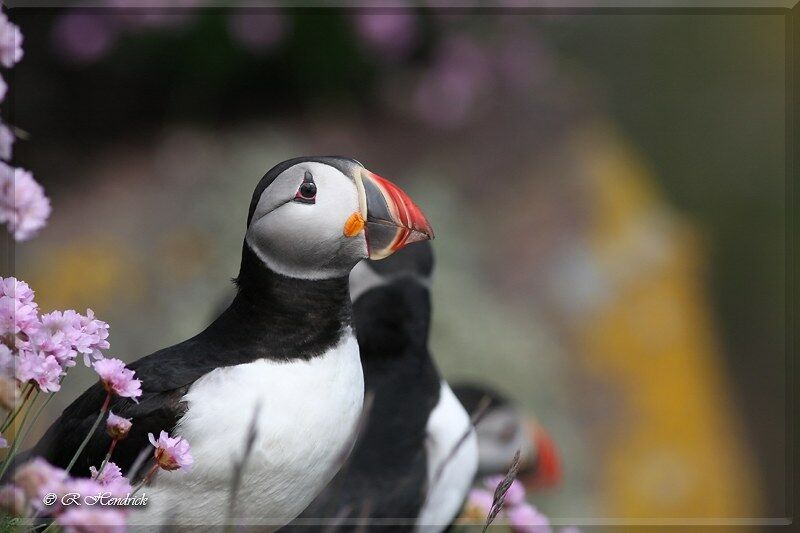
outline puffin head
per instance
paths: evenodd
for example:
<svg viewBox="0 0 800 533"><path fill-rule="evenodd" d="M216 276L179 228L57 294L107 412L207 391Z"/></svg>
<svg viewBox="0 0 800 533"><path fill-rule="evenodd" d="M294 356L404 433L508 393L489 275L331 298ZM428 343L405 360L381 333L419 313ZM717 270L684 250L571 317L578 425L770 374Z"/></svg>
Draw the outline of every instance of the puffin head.
<svg viewBox="0 0 800 533"><path fill-rule="evenodd" d="M357 262L365 258L383 259L412 242L433 239L433 232L423 213L399 187L366 169L356 160L334 156L297 158L282 162L267 172L254 191L247 220L246 244L265 265L274 271L289 277L307 279L325 279L346 276Z"/></svg>

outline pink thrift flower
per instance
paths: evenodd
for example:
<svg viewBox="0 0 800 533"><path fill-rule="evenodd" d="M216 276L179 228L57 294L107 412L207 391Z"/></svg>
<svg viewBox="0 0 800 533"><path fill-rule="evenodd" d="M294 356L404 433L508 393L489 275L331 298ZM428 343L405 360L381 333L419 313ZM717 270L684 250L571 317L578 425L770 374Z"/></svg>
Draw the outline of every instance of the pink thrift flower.
<svg viewBox="0 0 800 533"><path fill-rule="evenodd" d="M75 345L75 349L84 355L84 362L86 366L90 366L90 359L99 360L103 358L102 350L108 349L110 345L107 339L109 335L109 325L105 322L95 318L94 312L88 308L85 316L78 315L79 327L82 334L79 336Z"/></svg>
<svg viewBox="0 0 800 533"><path fill-rule="evenodd" d="M0 13L0 62L4 66L8 68L12 67L21 60L23 55L22 44L23 38L19 27L9 21L5 13Z"/></svg>
<svg viewBox="0 0 800 533"><path fill-rule="evenodd" d="M64 533L123 533L126 529L126 521L127 515L123 510L93 507L72 507L58 517L56 521L63 529Z"/></svg>
<svg viewBox="0 0 800 533"><path fill-rule="evenodd" d="M526 491L521 482L516 479L515 478L505 494L505 505L506 507L520 504L525 502ZM505 476L492 476L484 479L484 484L490 491L494 492L498 486L505 478Z"/></svg>
<svg viewBox="0 0 800 533"><path fill-rule="evenodd" d="M107 432L110 437L115 440L120 440L126 437L132 426L131 420L114 414L114 413L110 411L107 420Z"/></svg>
<svg viewBox="0 0 800 533"><path fill-rule="evenodd" d="M193 463L193 458L190 452L190 447L188 441L180 437L170 437L167 432L162 431L157 441L152 433L148 434L149 441L156 448L154 454L156 461L161 468L167 470L175 470L188 467Z"/></svg>
<svg viewBox="0 0 800 533"><path fill-rule="evenodd" d="M38 328L38 305L33 301L34 293L26 283L13 277L0 278L0 337L10 333L14 335L20 333L30 334Z"/></svg>
<svg viewBox="0 0 800 533"><path fill-rule="evenodd" d="M551 533L551 529L549 519L538 511L535 507L529 504L520 504L512 507L506 510L508 517L509 524L515 533Z"/></svg>
<svg viewBox="0 0 800 533"><path fill-rule="evenodd" d="M20 351L16 367L16 376L19 381L23 383L30 381L36 382L42 392L55 392L60 390L60 379L63 373L63 370L57 359L51 355L46 356L40 352L24 349Z"/></svg>
<svg viewBox="0 0 800 533"><path fill-rule="evenodd" d="M439 47L431 64L424 75L419 81L412 97L412 103L419 118L431 126L443 129L460 127L467 119L482 97L486 94L493 79L488 55L478 42L463 36L448 37Z"/></svg>
<svg viewBox="0 0 800 533"><path fill-rule="evenodd" d="M38 326L38 317L35 305L21 303L19 300L6 296L0 296L0 335L4 336L9 334L14 335L21 333L29 334L35 331Z"/></svg>
<svg viewBox="0 0 800 533"><path fill-rule="evenodd" d="M104 387L107 391L123 397L129 397L135 401L142 394L141 387L141 381L134 378L135 372L126 368L123 362L118 359L101 359L93 363L93 367L99 376Z"/></svg>
<svg viewBox="0 0 800 533"><path fill-rule="evenodd" d="M75 311L69 310L64 312L56 311L41 316L41 326L31 336L30 342L32 347L48 355L53 355L64 368L74 366L74 360L77 354L75 346L81 336L80 323L80 316Z"/></svg>
<svg viewBox="0 0 800 533"><path fill-rule="evenodd" d="M467 514L471 517L479 519L485 519L491 510L493 502L493 493L479 488L475 488L469 491L467 499Z"/></svg>
<svg viewBox="0 0 800 533"><path fill-rule="evenodd" d="M6 439L0 433L0 449L9 447L8 446L8 443Z"/></svg>
<svg viewBox="0 0 800 533"><path fill-rule="evenodd" d="M33 300L34 300L34 292L26 282L18 280L14 277L7 278L0 278L0 296L8 296L17 300L24 304L30 304L37 307Z"/></svg>
<svg viewBox="0 0 800 533"><path fill-rule="evenodd" d="M115 495L123 496L132 491L132 488L128 480L122 475L120 467L113 462L109 462L104 467L98 478L97 474L98 470L94 467L90 467L90 473L92 478L109 492Z"/></svg>
<svg viewBox="0 0 800 533"><path fill-rule="evenodd" d="M31 173L23 169L13 169L4 163L0 163L0 223L6 223L17 241L21 241L29 239L44 226L51 211L50 200L45 196L43 188L34 179Z"/></svg>
<svg viewBox="0 0 800 533"><path fill-rule="evenodd" d="M65 471L51 465L42 458L37 457L21 466L16 471L13 478L14 484L23 490L27 498L33 502L38 502L41 506L41 500L44 495L51 492L56 493L60 493L67 476Z"/></svg>
<svg viewBox="0 0 800 533"><path fill-rule="evenodd" d="M11 159L12 155L12 149L15 138L13 131L4 124L0 123L0 159L7 161ZM5 91L4 82L0 81L0 90L4 98ZM2 101L1 97L0 101Z"/></svg>
<svg viewBox="0 0 800 533"><path fill-rule="evenodd" d="M66 10L54 23L52 31L52 38L55 51L61 55L66 61L79 64L88 64L100 60L109 53L119 37L119 28L114 19L107 14L94 11L77 9Z"/></svg>
<svg viewBox="0 0 800 533"><path fill-rule="evenodd" d="M417 20L415 15L411 10L391 12L376 12L367 9L356 13L354 20L355 30L364 46L382 59L395 60L404 58L413 50L417 36Z"/></svg>
<svg viewBox="0 0 800 533"><path fill-rule="evenodd" d="M63 494L72 493L76 493L80 495L80 501L82 501L84 497L99 497L104 494L110 492L108 489L93 479L87 478L68 478L64 483L62 491Z"/></svg>

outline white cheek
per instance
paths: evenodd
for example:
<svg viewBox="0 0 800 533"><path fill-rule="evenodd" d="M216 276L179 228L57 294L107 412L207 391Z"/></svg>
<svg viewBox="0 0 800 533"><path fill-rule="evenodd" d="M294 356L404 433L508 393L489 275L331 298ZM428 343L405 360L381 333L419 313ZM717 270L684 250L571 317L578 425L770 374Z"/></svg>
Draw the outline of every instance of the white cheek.
<svg viewBox="0 0 800 533"><path fill-rule="evenodd" d="M290 201L254 220L248 230L247 241L262 261L275 271L291 277L310 279L320 279L347 275L355 263L367 255L367 246L363 232L355 237L349 238L344 235L344 225L351 214L359 210L357 189L352 180L331 167L318 164L308 164L318 189L314 205ZM275 183L276 191L280 190L285 196L290 187L294 191L298 185L292 181L288 183ZM272 185L264 192L264 202L271 201Z"/></svg>

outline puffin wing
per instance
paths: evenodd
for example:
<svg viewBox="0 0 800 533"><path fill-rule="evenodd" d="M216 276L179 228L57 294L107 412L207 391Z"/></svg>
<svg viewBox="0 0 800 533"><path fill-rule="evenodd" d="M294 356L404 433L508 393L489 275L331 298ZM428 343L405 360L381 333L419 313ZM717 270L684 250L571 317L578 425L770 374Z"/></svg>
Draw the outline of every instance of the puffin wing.
<svg viewBox="0 0 800 533"><path fill-rule="evenodd" d="M117 443L111 458L126 474L142 450L149 446L148 433L158 435L161 430L171 432L186 410L186 404L182 400L191 384L207 371L200 365L191 365L185 356L186 350L191 348L187 342L157 352L128 365L142 382L142 393L137 403L128 398L113 396L109 408L115 414L132 420L132 427L127 437ZM90 387L65 409L59 418L53 423L28 456L41 456L54 465L65 468L96 420L107 393L99 382ZM71 475L88 476L90 466L99 467L111 444L111 439L105 430L106 414L72 469Z"/></svg>

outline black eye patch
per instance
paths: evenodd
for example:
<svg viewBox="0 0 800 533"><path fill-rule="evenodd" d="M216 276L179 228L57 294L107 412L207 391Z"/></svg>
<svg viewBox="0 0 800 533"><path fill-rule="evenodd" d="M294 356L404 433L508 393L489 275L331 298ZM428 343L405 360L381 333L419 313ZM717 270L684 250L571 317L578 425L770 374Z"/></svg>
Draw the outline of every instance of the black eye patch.
<svg viewBox="0 0 800 533"><path fill-rule="evenodd" d="M309 204L314 204L317 191L317 188L312 175L309 171L306 171L304 175L303 181L298 189L293 201Z"/></svg>

